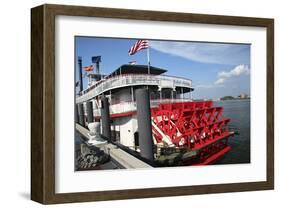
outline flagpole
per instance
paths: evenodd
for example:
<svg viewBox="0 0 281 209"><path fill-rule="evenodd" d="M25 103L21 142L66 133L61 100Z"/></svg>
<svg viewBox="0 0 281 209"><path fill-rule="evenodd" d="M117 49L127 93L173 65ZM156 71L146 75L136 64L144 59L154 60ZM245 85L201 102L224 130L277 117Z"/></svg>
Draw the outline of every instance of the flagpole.
<svg viewBox="0 0 281 209"><path fill-rule="evenodd" d="M149 48L151 47L148 47L147 50L147 54L148 68L148 74L150 74L150 55Z"/></svg>

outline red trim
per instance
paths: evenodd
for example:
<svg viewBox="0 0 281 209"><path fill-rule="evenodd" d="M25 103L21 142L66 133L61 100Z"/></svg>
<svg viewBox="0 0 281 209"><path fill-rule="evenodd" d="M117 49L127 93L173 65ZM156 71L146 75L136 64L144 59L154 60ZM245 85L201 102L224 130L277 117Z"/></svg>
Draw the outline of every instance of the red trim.
<svg viewBox="0 0 281 209"><path fill-rule="evenodd" d="M136 114L136 111L129 111L131 112L126 112L114 114L111 114L110 117L113 118L119 117L130 116Z"/></svg>
<svg viewBox="0 0 281 209"><path fill-rule="evenodd" d="M192 164L195 165L208 165L212 164L219 159L225 154L231 150L231 147L229 146L227 146L218 152L212 155L203 162L202 162L198 164Z"/></svg>
<svg viewBox="0 0 281 209"><path fill-rule="evenodd" d="M129 111L131 112L126 112L114 114L111 114L110 117L111 118L123 117L128 116L135 115L136 113L136 111ZM96 116L93 118L98 119L102 118L100 117L102 116Z"/></svg>

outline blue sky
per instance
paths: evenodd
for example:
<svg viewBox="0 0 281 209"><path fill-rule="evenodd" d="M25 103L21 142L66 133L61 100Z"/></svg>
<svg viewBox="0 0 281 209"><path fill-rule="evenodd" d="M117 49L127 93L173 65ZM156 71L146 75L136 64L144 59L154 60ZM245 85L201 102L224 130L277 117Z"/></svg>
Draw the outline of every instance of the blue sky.
<svg viewBox="0 0 281 209"><path fill-rule="evenodd" d="M150 62L152 66L163 68L168 70L167 75L172 75L184 77L191 79L195 90L192 96L197 99L216 99L227 95L236 96L242 93L250 94L250 44L244 44L209 43L205 42L185 42L165 41L149 40L150 52ZM131 61L135 61L139 64L147 64L147 55L146 50L142 50L131 56L128 55L128 49L137 41L133 39L99 38L93 37L75 37L76 53L76 66L78 56L82 56L83 66L91 65L91 57L100 55L102 60L100 64L100 70L102 74L108 74L116 69L122 64L126 64ZM84 78L84 89L88 80ZM75 77L78 81L78 70Z"/></svg>

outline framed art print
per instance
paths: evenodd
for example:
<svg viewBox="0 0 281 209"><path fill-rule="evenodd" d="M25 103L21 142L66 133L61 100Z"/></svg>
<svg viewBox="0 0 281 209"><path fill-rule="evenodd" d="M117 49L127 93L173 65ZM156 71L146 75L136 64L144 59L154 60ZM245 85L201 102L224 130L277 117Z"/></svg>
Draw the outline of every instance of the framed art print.
<svg viewBox="0 0 281 209"><path fill-rule="evenodd" d="M274 19L162 12L57 5L42 5L31 10L32 91L31 110L32 127L31 148L31 199L45 204L184 195L274 189L274 183L274 70Z"/></svg>

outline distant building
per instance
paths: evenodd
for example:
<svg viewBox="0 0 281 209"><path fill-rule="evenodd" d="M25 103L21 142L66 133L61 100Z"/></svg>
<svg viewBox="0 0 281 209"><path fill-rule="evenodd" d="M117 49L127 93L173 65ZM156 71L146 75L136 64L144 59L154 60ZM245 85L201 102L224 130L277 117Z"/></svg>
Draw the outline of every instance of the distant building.
<svg viewBox="0 0 281 209"><path fill-rule="evenodd" d="M242 99L246 99L250 97L246 94L244 93L243 93L242 94L237 97L237 98Z"/></svg>

